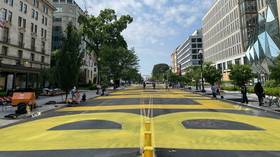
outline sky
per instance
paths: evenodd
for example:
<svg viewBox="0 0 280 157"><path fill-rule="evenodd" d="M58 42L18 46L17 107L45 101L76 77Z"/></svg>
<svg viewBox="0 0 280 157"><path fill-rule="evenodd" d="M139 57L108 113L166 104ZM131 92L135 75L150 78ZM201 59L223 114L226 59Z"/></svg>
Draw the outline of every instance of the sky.
<svg viewBox="0 0 280 157"><path fill-rule="evenodd" d="M87 9L90 15L98 15L100 11L106 8L114 9L118 15L126 15L128 14L133 17L133 21L123 33L124 36L128 44L129 48L134 48L140 60L140 71L142 75L150 75L155 64L164 63L171 65L171 53L190 35L197 29L201 28L202 18L212 4L214 0L76 0L82 9L88 8Z"/></svg>

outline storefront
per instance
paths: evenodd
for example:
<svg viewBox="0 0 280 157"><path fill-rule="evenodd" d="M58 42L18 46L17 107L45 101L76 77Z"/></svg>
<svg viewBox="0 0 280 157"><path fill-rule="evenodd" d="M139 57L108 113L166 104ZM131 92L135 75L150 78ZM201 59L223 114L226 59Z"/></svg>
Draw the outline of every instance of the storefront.
<svg viewBox="0 0 280 157"><path fill-rule="evenodd" d="M39 88L39 78L40 70L38 69L22 67L15 66L5 65L2 64L0 67L0 90L3 91L8 91L14 89L34 88L33 89Z"/></svg>

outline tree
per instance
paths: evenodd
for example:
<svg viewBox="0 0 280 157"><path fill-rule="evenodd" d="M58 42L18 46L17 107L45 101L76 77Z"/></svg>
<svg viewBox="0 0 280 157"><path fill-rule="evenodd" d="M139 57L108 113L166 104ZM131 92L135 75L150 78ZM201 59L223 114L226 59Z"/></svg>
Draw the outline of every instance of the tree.
<svg viewBox="0 0 280 157"><path fill-rule="evenodd" d="M106 46L102 48L102 52L100 55L101 61L100 59L100 64L102 67L102 80L107 82L111 80L114 80L115 84L119 85L119 80L122 78L127 78L128 76L126 75L131 75L131 72L139 73L138 72L139 61L134 49L130 50L127 49L122 47L114 48L107 46Z"/></svg>
<svg viewBox="0 0 280 157"><path fill-rule="evenodd" d="M80 16L78 20L81 25L81 29L85 38L86 36L85 41L87 44L87 49L89 49L89 52L93 52L98 59L99 57L102 61L103 60L101 57L102 50L106 50L103 48L108 46L114 49L116 49L120 47L125 48L127 48L127 44L124 38L121 34L133 20L133 18L132 17L128 15L124 15L119 18L117 16L114 10L110 9L106 9L99 12L101 13L97 16L90 16L86 15ZM109 75L106 70L106 68L104 69L100 69L103 68L98 62L97 64L99 72L104 72L104 74L99 74L102 75Z"/></svg>
<svg viewBox="0 0 280 157"><path fill-rule="evenodd" d="M270 78L275 80L278 85L280 84L280 57L279 55L275 61L275 65L274 66L270 66L270 72L271 70Z"/></svg>
<svg viewBox="0 0 280 157"><path fill-rule="evenodd" d="M80 51L81 35L77 29L70 23L67 27L65 32L66 34L64 38L63 39L62 48L57 52L56 57L56 61L54 69L54 72L56 76L56 83L57 81L59 87L66 92L66 98L71 88L77 84L79 76L79 72L80 68L82 65L83 53L81 52Z"/></svg>
<svg viewBox="0 0 280 157"><path fill-rule="evenodd" d="M213 85L217 82L221 80L222 76L222 74L221 70L216 69L216 68L209 63L205 63L203 66L203 77L204 77L206 82L211 83L209 84Z"/></svg>
<svg viewBox="0 0 280 157"><path fill-rule="evenodd" d="M196 86L196 90L198 90L198 85L201 78L201 68L197 66L191 66L193 67L188 67L185 71L185 76L184 76L189 82L190 84L194 79Z"/></svg>
<svg viewBox="0 0 280 157"><path fill-rule="evenodd" d="M231 70L230 73L229 77L233 82L235 84L240 87L244 86L244 85L251 80L254 76L254 74L252 72L251 66L249 65L232 65L230 69Z"/></svg>
<svg viewBox="0 0 280 157"><path fill-rule="evenodd" d="M154 65L152 73L152 78L155 80L163 81L165 74L169 69L169 66L166 64L156 64L158 65Z"/></svg>

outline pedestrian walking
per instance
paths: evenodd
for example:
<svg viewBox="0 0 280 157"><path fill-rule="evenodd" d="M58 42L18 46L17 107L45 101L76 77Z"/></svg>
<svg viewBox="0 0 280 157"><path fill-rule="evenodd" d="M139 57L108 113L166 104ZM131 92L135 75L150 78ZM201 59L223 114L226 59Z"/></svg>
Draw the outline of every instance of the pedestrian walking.
<svg viewBox="0 0 280 157"><path fill-rule="evenodd" d="M254 91L258 98L259 104L259 106L262 106L263 104L263 99L265 96L264 90L260 82L259 82L255 85L254 90Z"/></svg>
<svg viewBox="0 0 280 157"><path fill-rule="evenodd" d="M76 90L76 86L74 86L70 93L71 93L72 100L73 99L74 99L76 92L77 88Z"/></svg>
<svg viewBox="0 0 280 157"><path fill-rule="evenodd" d="M242 102L243 103L249 104L248 103L247 90L247 88L245 84L241 86Z"/></svg>
<svg viewBox="0 0 280 157"><path fill-rule="evenodd" d="M157 88L156 87L156 83L154 81L153 83L153 89Z"/></svg>
<svg viewBox="0 0 280 157"><path fill-rule="evenodd" d="M213 98L217 98L217 89L215 85L212 85L211 88Z"/></svg>
<svg viewBox="0 0 280 157"><path fill-rule="evenodd" d="M143 89L147 88L146 87L146 82L143 82Z"/></svg>
<svg viewBox="0 0 280 157"><path fill-rule="evenodd" d="M100 93L101 85L99 84L98 83L96 87L97 89L96 94L98 95Z"/></svg>

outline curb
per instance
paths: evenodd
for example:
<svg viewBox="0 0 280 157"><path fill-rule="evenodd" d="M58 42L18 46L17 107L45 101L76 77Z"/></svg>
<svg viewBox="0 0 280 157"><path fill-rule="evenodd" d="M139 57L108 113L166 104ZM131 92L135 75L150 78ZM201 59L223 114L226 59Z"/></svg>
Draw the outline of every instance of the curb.
<svg viewBox="0 0 280 157"><path fill-rule="evenodd" d="M58 110L62 108L67 107L68 104L63 104L63 105L59 103L54 105L54 106L58 105L62 105L48 110L41 111L31 112L31 114L27 115L26 114L24 115L19 116L19 117L18 121L11 123L6 125L0 126L0 129L9 127L15 125L25 122L29 121L30 120L35 120L35 119L40 117L41 116L32 117L32 114L35 114L39 112L42 114L53 111ZM116 91L127 89L125 87L124 89L108 90L108 94L110 94ZM96 98L101 97L100 95L96 95L93 97L87 98L87 100L95 99Z"/></svg>
<svg viewBox="0 0 280 157"><path fill-rule="evenodd" d="M261 107L255 106L248 104L249 105L238 102L226 99L217 98L217 100L218 100L230 103L232 104L241 106L249 108L263 111L268 112L279 115L280 113L280 112L278 112L272 109L269 109ZM212 98L212 97L206 94L204 94L200 92L187 91L189 92L196 93L194 94L199 94L199 95L207 97Z"/></svg>

